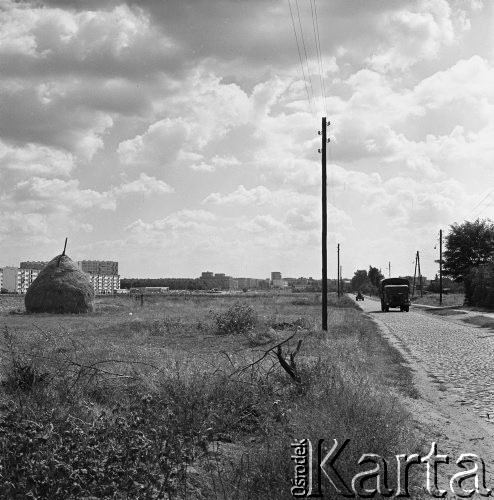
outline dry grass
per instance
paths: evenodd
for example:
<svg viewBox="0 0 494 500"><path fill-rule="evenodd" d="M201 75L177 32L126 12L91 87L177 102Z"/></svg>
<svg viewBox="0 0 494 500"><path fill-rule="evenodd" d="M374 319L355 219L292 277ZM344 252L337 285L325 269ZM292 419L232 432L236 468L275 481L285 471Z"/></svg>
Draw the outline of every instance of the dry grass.
<svg viewBox="0 0 494 500"><path fill-rule="evenodd" d="M462 307L464 302L464 294L443 294L442 301L442 307ZM440 306L439 301L439 294L433 293L428 293L422 297L418 296L412 299L414 304L421 304L433 306Z"/></svg>
<svg viewBox="0 0 494 500"><path fill-rule="evenodd" d="M289 443L298 438L351 440L340 467L348 480L358 470L357 461L362 453L372 452L390 458L397 453L418 452L408 416L399 403L398 391L413 395L410 375L400 355L382 339L373 323L358 311L352 299L330 296L329 333L320 331L320 302L314 294L241 296L243 302L256 313L256 325L243 334L216 335L216 316L227 312L239 297L186 295L147 298L143 307L129 297L97 299L96 312L81 316L0 314L0 326L4 328L2 355L3 388L0 392L0 423L4 448L3 471L10 497L30 491L38 498L158 498L284 500L290 497L290 481L293 475ZM294 336L283 348L285 355L302 339L302 347L295 360L301 383L294 383L268 348ZM28 465L20 471L15 459L18 447L24 447ZM65 463L65 472L56 470L56 463ZM101 470L101 463L112 464L109 470ZM34 439L40 446L30 446Z"/></svg>

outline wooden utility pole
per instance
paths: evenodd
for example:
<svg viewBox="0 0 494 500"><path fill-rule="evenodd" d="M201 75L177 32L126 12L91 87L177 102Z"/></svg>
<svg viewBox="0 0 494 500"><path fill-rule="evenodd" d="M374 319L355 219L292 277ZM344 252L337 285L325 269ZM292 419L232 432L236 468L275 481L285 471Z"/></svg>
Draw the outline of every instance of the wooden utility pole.
<svg viewBox="0 0 494 500"><path fill-rule="evenodd" d="M414 275L413 280L412 293L412 297L414 296L415 292L416 277L417 269L417 264L418 252L417 250L415 262Z"/></svg>
<svg viewBox="0 0 494 500"><path fill-rule="evenodd" d="M420 258L419 251L417 251L417 258L418 270L419 278L420 292L420 296L423 297L423 287L421 271L420 266Z"/></svg>
<svg viewBox="0 0 494 500"><path fill-rule="evenodd" d="M439 263L440 267L439 268L439 283L440 291L439 304L442 305L442 296L443 292L442 279L442 230L441 228L439 235L439 240L440 238L439 244L440 254Z"/></svg>
<svg viewBox="0 0 494 500"><path fill-rule="evenodd" d="M389 260L388 265L388 276L390 279L391 275L391 264Z"/></svg>
<svg viewBox="0 0 494 500"><path fill-rule="evenodd" d="M327 126L326 117L322 117L322 129L320 133L322 137L322 147L320 151L322 159L322 330L326 331L328 330L327 317L327 181L326 162Z"/></svg>
<svg viewBox="0 0 494 500"><path fill-rule="evenodd" d="M340 261L340 245L338 242L337 249L337 294L339 298L340 296L340 280L341 276Z"/></svg>

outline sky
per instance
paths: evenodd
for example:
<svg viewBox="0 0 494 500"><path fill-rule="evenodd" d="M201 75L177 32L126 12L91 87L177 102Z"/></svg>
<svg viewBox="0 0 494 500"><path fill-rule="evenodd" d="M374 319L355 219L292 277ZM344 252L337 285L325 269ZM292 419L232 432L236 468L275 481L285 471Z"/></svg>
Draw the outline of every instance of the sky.
<svg viewBox="0 0 494 500"><path fill-rule="evenodd" d="M197 277L204 270L240 277L267 278L273 270L287 277L321 277L321 139L318 133L323 115L328 118L328 277L337 276L336 246L340 244L343 276L350 278L357 269L380 268L387 277L390 262L392 275L413 275L416 251L420 251L421 273L432 279L437 271L439 230L464 221L494 217L494 2L477 0L161 0L126 1L112 0L0 0L0 266L17 265L23 260L49 260L60 253L68 236L67 254L73 259L118 260L121 277Z"/></svg>

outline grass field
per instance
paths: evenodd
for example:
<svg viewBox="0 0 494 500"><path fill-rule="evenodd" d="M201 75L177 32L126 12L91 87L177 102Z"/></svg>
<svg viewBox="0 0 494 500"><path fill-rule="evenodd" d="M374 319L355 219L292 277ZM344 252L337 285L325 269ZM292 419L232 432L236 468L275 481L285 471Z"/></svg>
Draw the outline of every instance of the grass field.
<svg viewBox="0 0 494 500"><path fill-rule="evenodd" d="M453 307L455 306L462 307L464 302L464 294L443 294L442 301L442 307ZM418 296L412 299L414 304L421 304L435 306L440 306L439 299L440 297L438 293L428 293L422 297Z"/></svg>
<svg viewBox="0 0 494 500"><path fill-rule="evenodd" d="M127 297L97 299L96 312L85 315L26 315L18 298L0 297L1 356L0 420L1 472L0 498L211 499L288 499L294 473L290 445L295 439L326 439L329 447L334 439L351 441L338 465L347 480L363 468L356 464L362 453L376 453L384 457L418 451L410 418L399 403L398 393L415 396L410 375L400 355L383 340L373 323L346 297L329 296L328 333L320 331L320 297L313 295L262 295L246 296L172 295L146 298L144 304ZM334 498L328 482L326 498ZM281 366L280 357L286 361L286 370Z"/></svg>

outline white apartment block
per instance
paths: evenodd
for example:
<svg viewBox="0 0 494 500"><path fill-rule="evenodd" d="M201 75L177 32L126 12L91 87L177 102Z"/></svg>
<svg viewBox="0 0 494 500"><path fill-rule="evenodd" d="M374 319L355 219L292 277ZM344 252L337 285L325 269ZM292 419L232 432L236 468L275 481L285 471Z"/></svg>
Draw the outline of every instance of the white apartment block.
<svg viewBox="0 0 494 500"><path fill-rule="evenodd" d="M26 269L19 268L17 271L17 279L16 292L21 294L25 294L33 282L37 277L40 272L40 269Z"/></svg>
<svg viewBox="0 0 494 500"><path fill-rule="evenodd" d="M93 287L95 294L99 295L104 294L113 294L116 290L120 289L120 275L100 274L94 274L86 273L87 276L90 282Z"/></svg>
<svg viewBox="0 0 494 500"><path fill-rule="evenodd" d="M3 267L3 280L2 278L3 286L9 293L17 293L17 286L18 268L9 266Z"/></svg>

